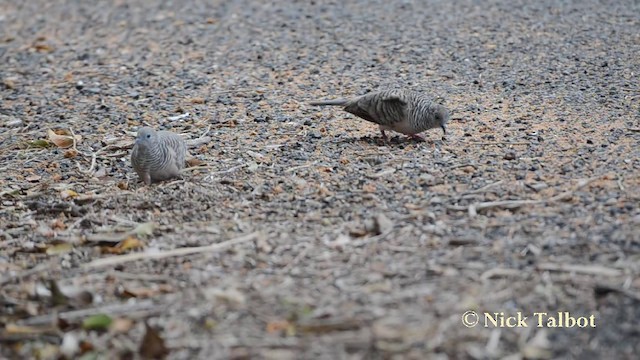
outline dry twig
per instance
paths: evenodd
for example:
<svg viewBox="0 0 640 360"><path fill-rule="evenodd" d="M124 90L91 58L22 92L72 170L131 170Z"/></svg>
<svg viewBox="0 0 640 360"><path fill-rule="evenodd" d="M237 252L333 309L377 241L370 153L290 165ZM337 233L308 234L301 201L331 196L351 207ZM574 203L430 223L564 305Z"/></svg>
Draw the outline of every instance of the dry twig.
<svg viewBox="0 0 640 360"><path fill-rule="evenodd" d="M612 276L614 277L623 275L622 271L617 269L596 265L563 264L549 263L542 263L537 265L537 269L545 271L572 272L593 275Z"/></svg>
<svg viewBox="0 0 640 360"><path fill-rule="evenodd" d="M171 257L189 255L199 253L209 253L223 250L231 246L254 240L259 237L259 232L256 232L246 235L219 243L215 243L210 245L204 246L179 248L160 252L152 252L134 253L118 256L98 259L90 262L83 265L84 268L97 268L107 266L112 266L128 262L139 260L161 259Z"/></svg>
<svg viewBox="0 0 640 360"><path fill-rule="evenodd" d="M585 180L583 180L573 189L559 194L548 199L538 200L508 200L477 203L469 205L468 212L470 217L475 217L479 211L494 208L515 209L527 205L534 205L563 200L569 198L573 193L586 186L597 179L599 178L597 177Z"/></svg>
<svg viewBox="0 0 640 360"><path fill-rule="evenodd" d="M153 313L157 313L166 308L166 305L160 305L156 304L151 300L143 300L133 303L121 303L111 304L95 308L84 309L65 312L57 314L49 314L28 318L20 322L21 325L27 325L31 326L49 324L59 318L68 321L73 321L97 314L109 314L110 316L125 315L129 318L134 317L132 313L136 312L143 311L145 316Z"/></svg>

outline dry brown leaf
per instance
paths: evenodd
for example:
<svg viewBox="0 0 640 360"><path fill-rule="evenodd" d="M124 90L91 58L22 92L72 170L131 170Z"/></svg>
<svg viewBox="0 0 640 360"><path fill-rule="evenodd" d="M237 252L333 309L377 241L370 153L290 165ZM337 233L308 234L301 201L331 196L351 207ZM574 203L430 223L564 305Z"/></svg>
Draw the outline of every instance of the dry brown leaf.
<svg viewBox="0 0 640 360"><path fill-rule="evenodd" d="M165 345L164 339L160 337L157 331L150 326L145 322L146 333L143 338L139 348L139 353L142 358L149 359L153 359L164 358L169 354L169 349Z"/></svg>
<svg viewBox="0 0 640 360"><path fill-rule="evenodd" d="M275 321L271 321L267 324L266 329L267 332L271 334L280 333L285 331L289 332L291 327L295 326L288 321L286 320L277 320Z"/></svg>
<svg viewBox="0 0 640 360"><path fill-rule="evenodd" d="M66 158L73 158L77 156L79 152L74 149L70 149L66 151L65 151L63 155Z"/></svg>
<svg viewBox="0 0 640 360"><path fill-rule="evenodd" d="M56 131L49 129L48 132L49 141L50 141L58 147L61 148L68 148L74 145L74 137L70 135L67 135L65 131L60 130ZM75 135L76 144L81 141L81 135Z"/></svg>
<svg viewBox="0 0 640 360"><path fill-rule="evenodd" d="M200 160L196 158L191 158L186 160L187 163L190 167L199 166L205 163L203 162L205 161Z"/></svg>
<svg viewBox="0 0 640 360"><path fill-rule="evenodd" d="M102 253L115 254L121 254L129 251L135 249L140 249L144 247L144 243L134 236L129 236L123 240L119 242L113 247L105 246L101 247Z"/></svg>
<svg viewBox="0 0 640 360"><path fill-rule="evenodd" d="M54 51L54 47L48 44L36 44L33 47L36 51L41 52L52 52Z"/></svg>

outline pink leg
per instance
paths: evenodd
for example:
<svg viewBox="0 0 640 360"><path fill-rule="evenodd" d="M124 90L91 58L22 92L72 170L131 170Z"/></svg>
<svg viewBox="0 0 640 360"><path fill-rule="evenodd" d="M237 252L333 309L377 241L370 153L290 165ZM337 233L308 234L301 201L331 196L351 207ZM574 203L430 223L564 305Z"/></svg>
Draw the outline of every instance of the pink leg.
<svg viewBox="0 0 640 360"><path fill-rule="evenodd" d="M421 141L425 141L425 138L417 134L411 134L413 135L408 135L410 139Z"/></svg>
<svg viewBox="0 0 640 360"><path fill-rule="evenodd" d="M384 130L382 129L380 129L383 140L386 142L388 141L388 138Z"/></svg>

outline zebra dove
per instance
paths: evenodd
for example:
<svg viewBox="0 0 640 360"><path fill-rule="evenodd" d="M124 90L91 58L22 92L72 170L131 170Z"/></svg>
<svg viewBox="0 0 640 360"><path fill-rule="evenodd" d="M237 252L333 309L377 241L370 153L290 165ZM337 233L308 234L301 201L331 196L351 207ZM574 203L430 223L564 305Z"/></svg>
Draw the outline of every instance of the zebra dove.
<svg viewBox="0 0 640 360"><path fill-rule="evenodd" d="M136 139L131 156L131 160L133 168L145 184L149 185L153 182L162 181L179 176L180 170L185 167L186 147L185 141L177 134L167 131L157 131L149 127L143 127L138 130Z"/></svg>
<svg viewBox="0 0 640 360"><path fill-rule="evenodd" d="M384 130L392 130L407 135L412 138L423 140L423 138L417 134L432 128L440 127L446 135L446 125L450 118L450 113L444 106L436 103L426 96L413 91L387 90L368 94L352 99L322 100L310 102L310 105L324 105L343 106L344 110L361 118L379 125L383 139L388 139Z"/></svg>

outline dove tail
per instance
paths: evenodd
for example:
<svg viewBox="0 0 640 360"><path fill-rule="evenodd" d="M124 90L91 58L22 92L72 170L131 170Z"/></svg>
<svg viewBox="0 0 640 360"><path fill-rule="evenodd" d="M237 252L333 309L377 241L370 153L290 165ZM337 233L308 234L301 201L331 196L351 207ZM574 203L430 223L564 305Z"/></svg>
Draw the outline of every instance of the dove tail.
<svg viewBox="0 0 640 360"><path fill-rule="evenodd" d="M309 102L309 105L316 106L322 106L326 105L333 106L343 106L347 104L349 100L345 99L338 99L334 100L318 100Z"/></svg>

